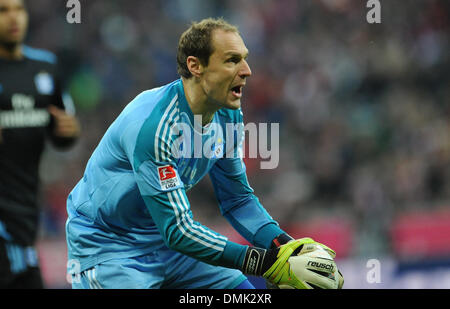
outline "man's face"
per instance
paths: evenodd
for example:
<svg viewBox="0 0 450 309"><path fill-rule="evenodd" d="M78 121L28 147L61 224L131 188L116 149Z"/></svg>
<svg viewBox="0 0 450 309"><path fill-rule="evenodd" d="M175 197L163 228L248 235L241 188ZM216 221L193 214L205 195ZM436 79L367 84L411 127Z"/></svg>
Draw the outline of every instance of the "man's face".
<svg viewBox="0 0 450 309"><path fill-rule="evenodd" d="M201 85L208 98L208 102L213 104L220 108L238 109L241 105L242 90L246 82L246 78L251 75L251 71L247 62L248 51L240 35L234 32L228 32L221 30L214 30L212 36L212 43L214 51L210 57L208 66L204 68L203 74L201 77Z"/></svg>
<svg viewBox="0 0 450 309"><path fill-rule="evenodd" d="M0 0L0 44L20 44L24 39L26 31L28 24L28 15L24 5L23 0Z"/></svg>

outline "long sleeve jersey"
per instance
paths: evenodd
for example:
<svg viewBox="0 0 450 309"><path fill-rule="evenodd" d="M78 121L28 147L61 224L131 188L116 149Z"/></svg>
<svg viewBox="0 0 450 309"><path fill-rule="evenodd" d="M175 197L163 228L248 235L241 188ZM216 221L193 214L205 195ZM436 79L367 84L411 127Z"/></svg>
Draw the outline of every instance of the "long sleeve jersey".
<svg viewBox="0 0 450 309"><path fill-rule="evenodd" d="M143 92L130 102L108 129L89 160L83 177L69 195L67 202L68 218L66 228L69 259L78 259L81 271L112 258L139 256L166 247L210 264L234 268L241 267L248 246L229 241L227 237L194 220L186 192L208 174L213 184L221 213L240 234L251 243L260 247L269 247L271 240L283 232L259 202L248 182L242 156L243 128L243 116L241 110L222 109L216 112L211 123L204 127L198 125L185 96L182 80L178 79L168 85Z"/></svg>

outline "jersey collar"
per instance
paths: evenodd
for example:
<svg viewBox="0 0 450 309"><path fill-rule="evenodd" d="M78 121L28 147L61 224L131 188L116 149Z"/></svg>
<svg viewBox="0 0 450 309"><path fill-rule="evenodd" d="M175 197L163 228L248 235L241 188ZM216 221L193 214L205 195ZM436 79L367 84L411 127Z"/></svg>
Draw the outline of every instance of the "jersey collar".
<svg viewBox="0 0 450 309"><path fill-rule="evenodd" d="M194 115L187 101L183 86L183 84L181 78L177 81L176 85L178 96L179 105L180 109L180 113L184 113L187 115L192 126L194 125Z"/></svg>

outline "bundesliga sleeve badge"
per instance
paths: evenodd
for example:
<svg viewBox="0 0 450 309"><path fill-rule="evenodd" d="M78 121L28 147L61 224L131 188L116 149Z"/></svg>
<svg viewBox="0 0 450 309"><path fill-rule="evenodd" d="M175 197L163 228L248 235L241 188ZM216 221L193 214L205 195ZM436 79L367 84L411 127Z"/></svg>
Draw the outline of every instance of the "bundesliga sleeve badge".
<svg viewBox="0 0 450 309"><path fill-rule="evenodd" d="M168 166L158 167L158 176L162 191L163 190L169 190L175 188L180 185L180 182L175 170L171 165L166 165Z"/></svg>

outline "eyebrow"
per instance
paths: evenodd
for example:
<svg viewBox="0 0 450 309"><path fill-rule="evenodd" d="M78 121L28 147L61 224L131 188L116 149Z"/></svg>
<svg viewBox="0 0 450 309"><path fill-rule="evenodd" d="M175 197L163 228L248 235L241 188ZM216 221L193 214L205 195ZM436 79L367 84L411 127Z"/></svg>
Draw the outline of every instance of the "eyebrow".
<svg viewBox="0 0 450 309"><path fill-rule="evenodd" d="M248 58L249 54L248 50L244 55L243 55L237 52L231 51L228 52L227 53L226 51L225 56L229 57L228 56L243 58L245 59Z"/></svg>

